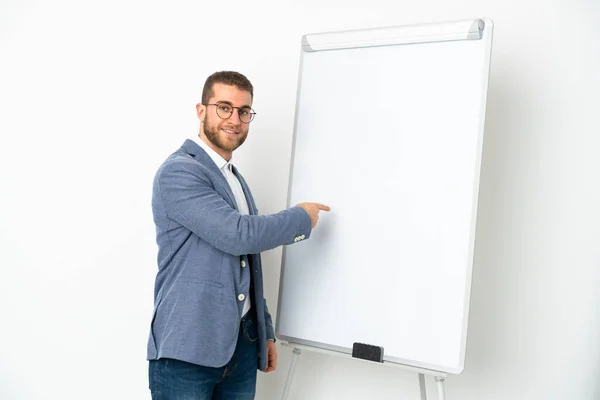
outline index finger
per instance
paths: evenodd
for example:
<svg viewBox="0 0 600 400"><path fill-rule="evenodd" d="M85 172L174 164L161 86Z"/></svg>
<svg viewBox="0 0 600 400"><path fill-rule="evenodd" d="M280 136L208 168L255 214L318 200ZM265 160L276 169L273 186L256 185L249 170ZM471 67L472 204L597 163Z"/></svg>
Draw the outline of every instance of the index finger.
<svg viewBox="0 0 600 400"><path fill-rule="evenodd" d="M330 207L319 203L315 203L319 210L328 211L332 210L331 209Z"/></svg>

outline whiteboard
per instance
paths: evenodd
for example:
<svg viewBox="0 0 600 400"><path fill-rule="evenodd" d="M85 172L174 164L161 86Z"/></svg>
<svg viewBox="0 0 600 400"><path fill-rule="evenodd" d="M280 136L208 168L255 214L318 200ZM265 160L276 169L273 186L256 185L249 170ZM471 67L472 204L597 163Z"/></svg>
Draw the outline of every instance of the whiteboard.
<svg viewBox="0 0 600 400"><path fill-rule="evenodd" d="M354 341L384 347L384 361L456 374L464 370L481 156L493 26L489 18L448 23L329 33L303 37L297 98L288 205L314 200L331 206L331 213L321 213L319 222L310 239L284 247L275 335L281 340L351 354ZM463 32L456 27L476 27L476 31Z"/></svg>

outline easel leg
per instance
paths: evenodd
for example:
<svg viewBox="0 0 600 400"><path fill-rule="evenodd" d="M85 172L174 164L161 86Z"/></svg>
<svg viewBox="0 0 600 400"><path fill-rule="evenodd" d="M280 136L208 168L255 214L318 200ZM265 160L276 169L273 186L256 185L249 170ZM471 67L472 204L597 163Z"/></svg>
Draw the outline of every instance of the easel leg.
<svg viewBox="0 0 600 400"><path fill-rule="evenodd" d="M424 373L423 375L421 372L419 375L419 380L420 392L421 400L427 400L426 386Z"/></svg>
<svg viewBox="0 0 600 400"><path fill-rule="evenodd" d="M443 377L436 377L435 379L437 384L438 392L438 399L441 400L445 400L444 381L445 378Z"/></svg>
<svg viewBox="0 0 600 400"><path fill-rule="evenodd" d="M295 348L293 350L293 356L291 364L289 370L285 385L282 400L287 400L288 398L289 392L291 385L295 369L298 357L301 353L301 349Z"/></svg>

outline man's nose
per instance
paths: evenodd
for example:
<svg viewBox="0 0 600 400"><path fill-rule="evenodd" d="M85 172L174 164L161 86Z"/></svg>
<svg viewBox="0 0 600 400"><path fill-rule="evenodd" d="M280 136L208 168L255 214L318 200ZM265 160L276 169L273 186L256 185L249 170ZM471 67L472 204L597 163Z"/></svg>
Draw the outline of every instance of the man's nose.
<svg viewBox="0 0 600 400"><path fill-rule="evenodd" d="M241 120L239 116L239 110L237 109L233 109L232 113L229 118L230 122L235 123L233 124L239 125L241 124Z"/></svg>

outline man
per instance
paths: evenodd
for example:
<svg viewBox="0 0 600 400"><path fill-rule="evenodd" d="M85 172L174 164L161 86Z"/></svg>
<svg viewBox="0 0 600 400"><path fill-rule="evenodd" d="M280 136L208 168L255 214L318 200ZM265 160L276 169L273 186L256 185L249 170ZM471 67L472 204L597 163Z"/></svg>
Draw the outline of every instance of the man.
<svg viewBox="0 0 600 400"><path fill-rule="evenodd" d="M253 87L246 77L236 72L225 71L213 74L205 82L201 103L196 106L200 127L199 136L188 140L161 165L154 179L152 205L158 243L158 272L156 277L154 298L155 306L148 343L149 380L152 399L241 400L254 399L257 369L267 372L275 370L277 357L273 324L264 298L260 252L308 239L317 222L320 210L329 211L329 207L316 203L302 203L275 214L258 216L256 206L247 184L231 162L232 154L246 139L251 121L255 114L252 109Z"/></svg>

